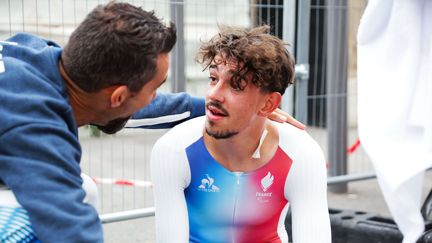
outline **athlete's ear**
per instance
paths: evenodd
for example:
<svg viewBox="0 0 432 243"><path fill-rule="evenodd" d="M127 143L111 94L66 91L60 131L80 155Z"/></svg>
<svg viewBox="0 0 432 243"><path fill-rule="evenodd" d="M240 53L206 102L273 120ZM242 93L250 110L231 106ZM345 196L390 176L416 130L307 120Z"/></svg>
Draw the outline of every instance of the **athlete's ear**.
<svg viewBox="0 0 432 243"><path fill-rule="evenodd" d="M267 117L276 109L277 109L281 101L282 96L281 95L279 92L273 92L266 94L266 95L263 106L261 108L258 112L258 115L265 117Z"/></svg>
<svg viewBox="0 0 432 243"><path fill-rule="evenodd" d="M129 89L125 85L122 85L118 86L113 86L106 88L106 91L109 92L110 98L110 106L111 108L115 108L121 106L126 100L130 95Z"/></svg>

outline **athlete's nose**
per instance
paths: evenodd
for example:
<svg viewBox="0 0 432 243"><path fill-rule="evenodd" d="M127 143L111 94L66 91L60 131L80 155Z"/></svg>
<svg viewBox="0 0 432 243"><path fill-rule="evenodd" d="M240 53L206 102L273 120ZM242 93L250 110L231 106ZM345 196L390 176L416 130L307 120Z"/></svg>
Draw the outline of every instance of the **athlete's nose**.
<svg viewBox="0 0 432 243"><path fill-rule="evenodd" d="M221 104L224 100L225 87L225 83L222 79L215 84L210 86L207 93L207 98L211 100L220 102Z"/></svg>

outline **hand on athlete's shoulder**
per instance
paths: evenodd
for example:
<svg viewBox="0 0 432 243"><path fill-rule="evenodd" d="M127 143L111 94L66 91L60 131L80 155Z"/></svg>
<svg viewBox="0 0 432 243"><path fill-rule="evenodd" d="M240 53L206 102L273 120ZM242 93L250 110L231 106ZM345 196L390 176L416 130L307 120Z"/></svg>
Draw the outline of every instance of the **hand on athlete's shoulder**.
<svg viewBox="0 0 432 243"><path fill-rule="evenodd" d="M278 108L268 117L271 120L282 123L286 122L302 130L305 130L306 126L302 123L297 120L286 112Z"/></svg>

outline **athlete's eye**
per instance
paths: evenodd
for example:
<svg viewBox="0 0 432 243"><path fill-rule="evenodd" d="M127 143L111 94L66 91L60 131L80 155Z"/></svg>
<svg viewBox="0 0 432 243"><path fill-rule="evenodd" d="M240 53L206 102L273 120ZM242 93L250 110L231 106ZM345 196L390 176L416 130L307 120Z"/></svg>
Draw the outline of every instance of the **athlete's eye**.
<svg viewBox="0 0 432 243"><path fill-rule="evenodd" d="M217 79L215 77L211 76L209 76L209 80L210 84L214 84L217 83Z"/></svg>

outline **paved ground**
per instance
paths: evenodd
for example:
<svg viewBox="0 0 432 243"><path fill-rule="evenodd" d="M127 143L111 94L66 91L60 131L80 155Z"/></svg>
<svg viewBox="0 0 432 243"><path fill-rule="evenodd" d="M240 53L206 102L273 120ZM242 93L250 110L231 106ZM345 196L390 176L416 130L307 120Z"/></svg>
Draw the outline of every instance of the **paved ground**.
<svg viewBox="0 0 432 243"><path fill-rule="evenodd" d="M142 161L147 161L152 145L161 134L161 131L147 131L131 130L112 137L104 137L100 139L88 136L88 131L84 129L80 131L83 147L83 154L82 167L84 171L94 177L115 178L132 178L141 181L150 181L149 165ZM354 210L375 213L385 216L390 216L389 211L385 203L376 180L372 179L364 181L352 182L348 188L348 193L342 194L328 193L329 208ZM109 184L100 184L99 189L102 199L102 213L107 213L154 206L151 188L143 186L121 186ZM146 243L155 241L154 228L154 217L142 218L144 219L130 220L125 222L104 224L104 231L106 242L141 242ZM432 172L426 172L424 187L424 198L432 187ZM371 167L366 165L362 165L355 171Z"/></svg>

